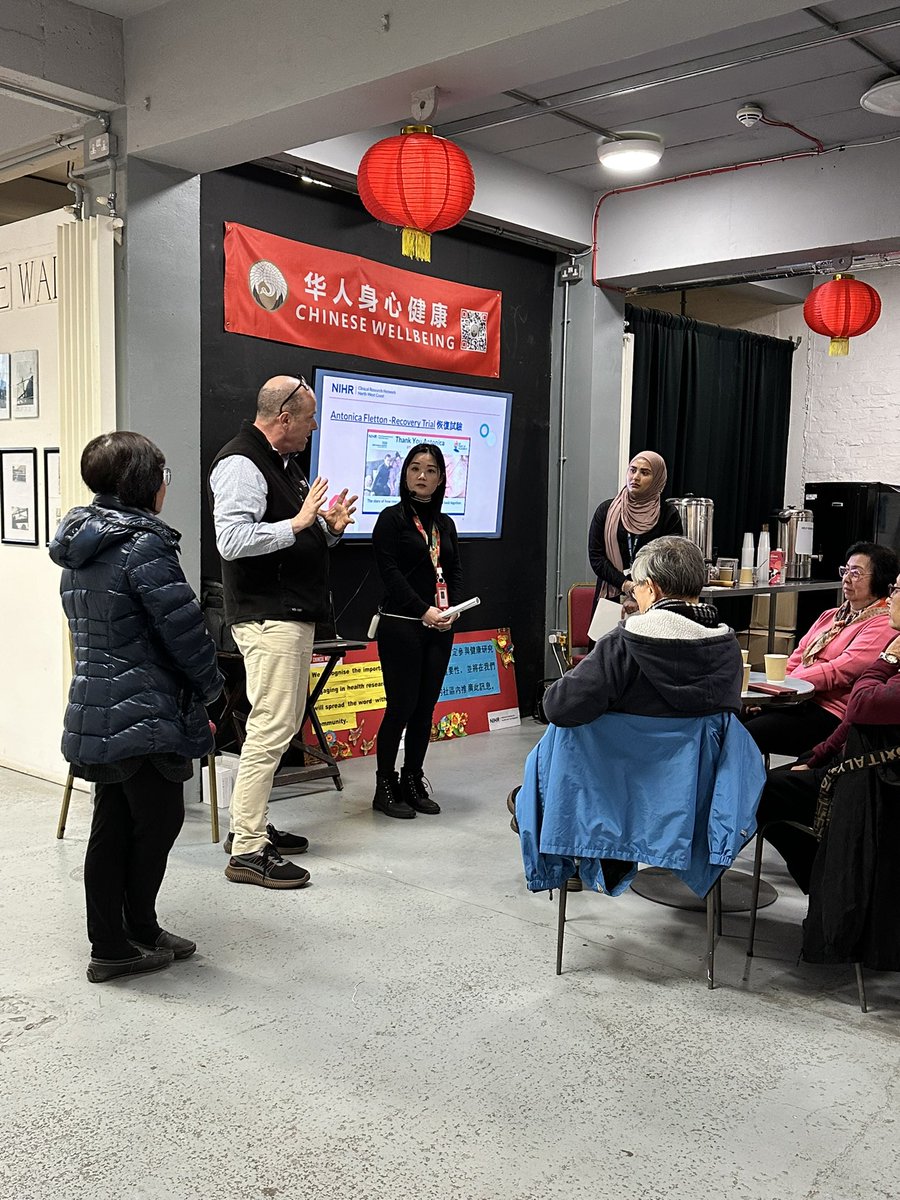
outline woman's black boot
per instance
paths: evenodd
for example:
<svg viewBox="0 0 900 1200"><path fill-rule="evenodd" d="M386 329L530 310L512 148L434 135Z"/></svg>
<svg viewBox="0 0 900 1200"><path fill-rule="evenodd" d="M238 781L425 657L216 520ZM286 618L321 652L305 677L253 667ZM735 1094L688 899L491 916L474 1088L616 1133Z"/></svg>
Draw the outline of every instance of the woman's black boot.
<svg viewBox="0 0 900 1200"><path fill-rule="evenodd" d="M404 801L418 813L433 815L440 814L441 808L431 797L428 786L425 781L422 770L411 770L404 767L400 774L400 793Z"/></svg>
<svg viewBox="0 0 900 1200"><path fill-rule="evenodd" d="M409 819L416 817L416 811L406 802L401 793L400 781L396 772L383 773L376 771L376 791L373 800L373 809L383 812L386 816L402 819Z"/></svg>

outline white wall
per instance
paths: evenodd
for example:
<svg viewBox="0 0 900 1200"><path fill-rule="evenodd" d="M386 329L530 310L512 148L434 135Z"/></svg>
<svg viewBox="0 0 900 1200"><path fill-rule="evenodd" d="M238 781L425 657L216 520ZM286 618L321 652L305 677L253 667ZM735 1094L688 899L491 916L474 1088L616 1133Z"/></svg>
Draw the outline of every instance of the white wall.
<svg viewBox="0 0 900 1200"><path fill-rule="evenodd" d="M0 764L62 783L68 771L59 750L64 706L64 642L62 613L59 596L59 570L49 559L46 548L43 478L43 448L59 446L59 425L57 361L57 302L22 308L16 283L18 263L38 255L55 256L57 224L70 218L60 213L50 213L0 228L0 264L11 264L13 280L12 309L0 312L0 353L32 348L38 351L39 417L0 422L0 447L36 447L38 451L39 546L0 545L0 655L3 683L0 689Z"/></svg>

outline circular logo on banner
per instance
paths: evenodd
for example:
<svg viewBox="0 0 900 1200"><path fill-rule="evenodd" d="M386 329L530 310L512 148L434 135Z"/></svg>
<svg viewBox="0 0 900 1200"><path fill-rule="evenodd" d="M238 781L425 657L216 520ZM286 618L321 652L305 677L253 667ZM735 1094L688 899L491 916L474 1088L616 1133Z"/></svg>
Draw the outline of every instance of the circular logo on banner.
<svg viewBox="0 0 900 1200"><path fill-rule="evenodd" d="M288 287L285 277L274 264L266 260L260 260L251 265L249 272L249 289L256 304L267 311L275 311L283 305L288 295Z"/></svg>

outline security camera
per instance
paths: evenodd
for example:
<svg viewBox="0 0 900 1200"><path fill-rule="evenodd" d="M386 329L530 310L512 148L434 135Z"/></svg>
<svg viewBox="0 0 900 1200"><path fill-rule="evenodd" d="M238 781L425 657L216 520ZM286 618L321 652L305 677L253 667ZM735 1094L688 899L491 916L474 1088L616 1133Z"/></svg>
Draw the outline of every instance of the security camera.
<svg viewBox="0 0 900 1200"><path fill-rule="evenodd" d="M762 119L763 115L763 111L761 107L755 104L748 103L741 106L736 113L736 119L743 125L748 128L752 127Z"/></svg>

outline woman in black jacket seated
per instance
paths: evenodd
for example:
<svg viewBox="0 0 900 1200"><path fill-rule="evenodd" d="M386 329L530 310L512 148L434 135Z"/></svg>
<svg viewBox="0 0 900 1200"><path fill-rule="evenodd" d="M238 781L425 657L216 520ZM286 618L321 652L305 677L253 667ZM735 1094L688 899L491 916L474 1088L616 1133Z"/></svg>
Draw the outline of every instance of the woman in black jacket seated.
<svg viewBox="0 0 900 1200"><path fill-rule="evenodd" d="M178 563L179 534L159 519L170 475L161 451L143 435L121 431L94 438L83 450L80 475L95 495L90 506L73 508L63 519L49 550L52 560L62 567L61 594L74 645L74 669L61 749L76 775L96 784L93 820L84 866L88 932L93 952L86 976L92 983L159 969L196 951L195 943L161 929L154 909L169 853L184 821L183 782L192 775L191 759L210 753L214 743L204 706L222 691L214 644L205 627L198 602Z"/></svg>

